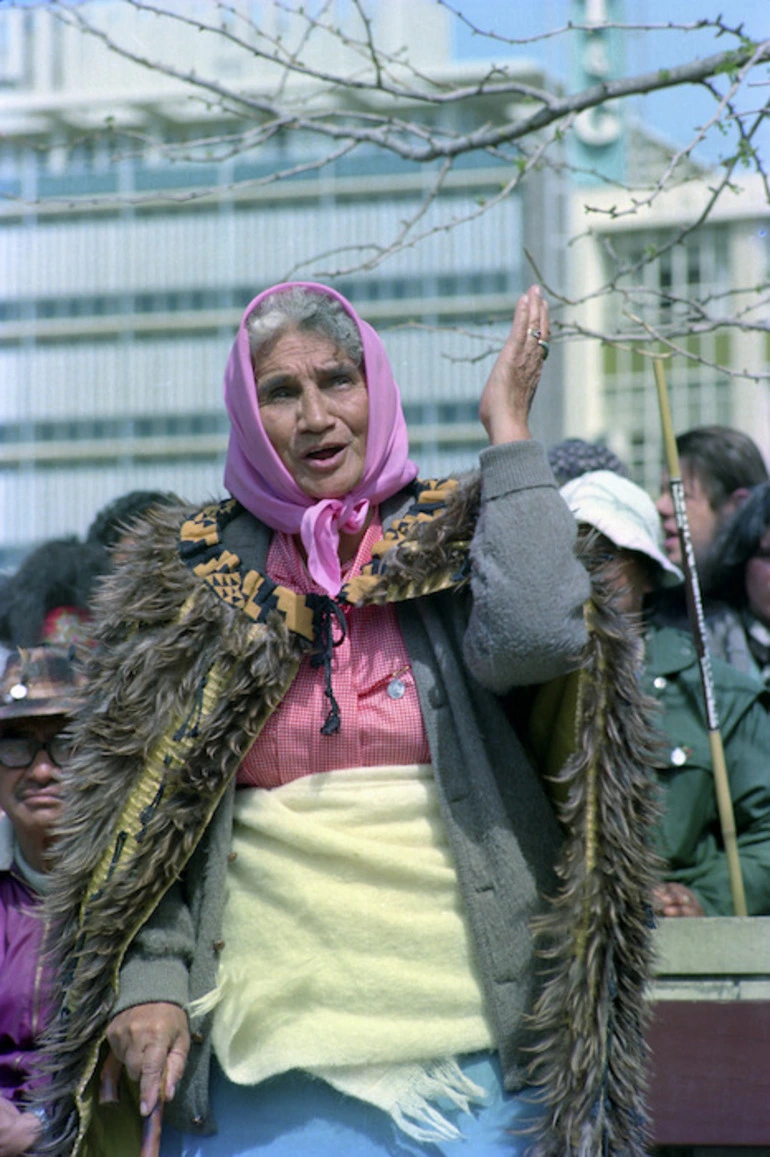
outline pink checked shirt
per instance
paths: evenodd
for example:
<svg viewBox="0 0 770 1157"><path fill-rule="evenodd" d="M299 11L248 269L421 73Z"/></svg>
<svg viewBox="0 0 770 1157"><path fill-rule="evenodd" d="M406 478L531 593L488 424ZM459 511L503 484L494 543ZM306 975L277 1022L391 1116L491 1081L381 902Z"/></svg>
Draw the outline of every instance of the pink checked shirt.
<svg viewBox="0 0 770 1157"><path fill-rule="evenodd" d="M324 668L311 668L309 657L303 660L292 686L241 763L237 777L238 786L272 788L309 774L350 767L429 763L430 753L409 660L393 605L344 609L348 636L333 650L332 687L340 709L341 727L337 733L326 737L320 733L330 705L324 694ZM272 579L303 594L317 591L291 534L276 531L270 545L266 570ZM352 561L343 568L343 581L353 578L370 559L372 545L382 537L382 525L376 512Z"/></svg>

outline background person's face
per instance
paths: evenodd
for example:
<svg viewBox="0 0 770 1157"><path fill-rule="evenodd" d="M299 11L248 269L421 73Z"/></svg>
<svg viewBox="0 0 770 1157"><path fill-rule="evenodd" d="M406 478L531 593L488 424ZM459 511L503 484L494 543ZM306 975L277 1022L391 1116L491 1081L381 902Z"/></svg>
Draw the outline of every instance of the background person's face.
<svg viewBox="0 0 770 1157"><path fill-rule="evenodd" d="M634 552L615 548L614 552L600 568L601 576L614 592L613 603L616 608L626 613L641 615L644 596L653 589L644 559Z"/></svg>
<svg viewBox="0 0 770 1157"><path fill-rule="evenodd" d="M12 821L23 850L26 842L45 839L61 812L61 772L45 749L40 749L31 764L25 768L11 768L0 765L0 807ZM66 721L63 716L6 720L0 726L0 736L28 737L43 742L50 741L65 728Z"/></svg>
<svg viewBox="0 0 770 1157"><path fill-rule="evenodd" d="M367 386L362 372L334 342L320 333L291 330L281 336L256 363L255 376L260 414L266 434L282 462L302 491L311 498L344 497L358 484L364 472L369 410Z"/></svg>
<svg viewBox="0 0 770 1157"><path fill-rule="evenodd" d="M765 626L770 627L770 528L768 528L759 543L757 553L747 561L745 572L745 584L747 601L749 609Z"/></svg>
<svg viewBox="0 0 770 1157"><path fill-rule="evenodd" d="M683 458L679 463L684 489L685 502L692 544L697 564L703 562L709 551L720 522L719 515L712 506L698 476L688 465L687 460ZM664 472L661 493L656 505L663 527L665 551L671 561L681 567L682 558L672 499L668 487L668 475Z"/></svg>

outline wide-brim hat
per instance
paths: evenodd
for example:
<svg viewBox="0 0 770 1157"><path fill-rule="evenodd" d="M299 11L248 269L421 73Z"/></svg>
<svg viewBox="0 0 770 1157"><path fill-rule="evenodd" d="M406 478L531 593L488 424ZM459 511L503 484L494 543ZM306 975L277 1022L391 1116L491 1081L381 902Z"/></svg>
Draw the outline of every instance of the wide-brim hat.
<svg viewBox="0 0 770 1157"><path fill-rule="evenodd" d="M0 721L17 718L40 716L70 715L78 704L85 678L71 649L51 646L14 649L7 654L0 682Z"/></svg>
<svg viewBox="0 0 770 1157"><path fill-rule="evenodd" d="M619 548L643 554L654 561L659 567L661 585L668 587L683 583L683 573L672 563L663 550L661 522L653 501L643 489L631 481L609 470L601 470L587 473L571 480L561 487L560 492L570 508L577 521L594 527Z"/></svg>

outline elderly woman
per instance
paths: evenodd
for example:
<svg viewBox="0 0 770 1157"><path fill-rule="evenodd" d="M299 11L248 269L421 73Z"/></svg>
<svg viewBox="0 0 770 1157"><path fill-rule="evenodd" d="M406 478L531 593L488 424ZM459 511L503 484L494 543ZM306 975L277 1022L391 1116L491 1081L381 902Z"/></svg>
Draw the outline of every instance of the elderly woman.
<svg viewBox="0 0 770 1157"><path fill-rule="evenodd" d="M582 612L589 578L573 556L574 524L554 485L542 447L530 439L528 415L548 346L548 309L537 286L518 300L511 331L483 390L479 411L491 444L481 455L480 480L417 482L396 385L380 338L339 294L319 284L276 285L248 305L226 368L225 398L232 425L225 480L233 499L198 511L156 510L136 532L125 563L102 591L88 702L81 713L57 886L49 910L63 996L47 1056L52 1083L49 1153L110 1153L165 1097L164 1154L357 1154L516 1153L516 1122L530 1111L518 1096L530 1058L527 1016L537 991L530 922L556 888L553 868L563 835L548 793L510 722L533 694L515 691L562 676L576 666L586 638ZM591 1129L621 1100L600 1065L590 1088L576 1064L577 1097ZM133 1123L107 1104L139 1085ZM550 1022L566 1023L558 996Z"/></svg>

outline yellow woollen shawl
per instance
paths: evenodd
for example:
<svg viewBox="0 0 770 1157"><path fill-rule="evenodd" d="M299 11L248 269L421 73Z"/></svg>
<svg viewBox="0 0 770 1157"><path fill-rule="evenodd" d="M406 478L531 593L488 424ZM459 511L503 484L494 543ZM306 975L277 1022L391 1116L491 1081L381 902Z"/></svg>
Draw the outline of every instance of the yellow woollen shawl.
<svg viewBox="0 0 770 1157"><path fill-rule="evenodd" d="M256 1084L275 1074L298 1067L388 1111L405 1131L424 1141L459 1135L429 1102L444 1095L464 1107L483 1096L449 1057L495 1046L486 1016L430 765L355 768L305 776L273 790L242 790L236 800L233 845L237 855L229 869L218 989L195 1008L215 1006L213 1044L224 1073L237 1084Z"/></svg>

